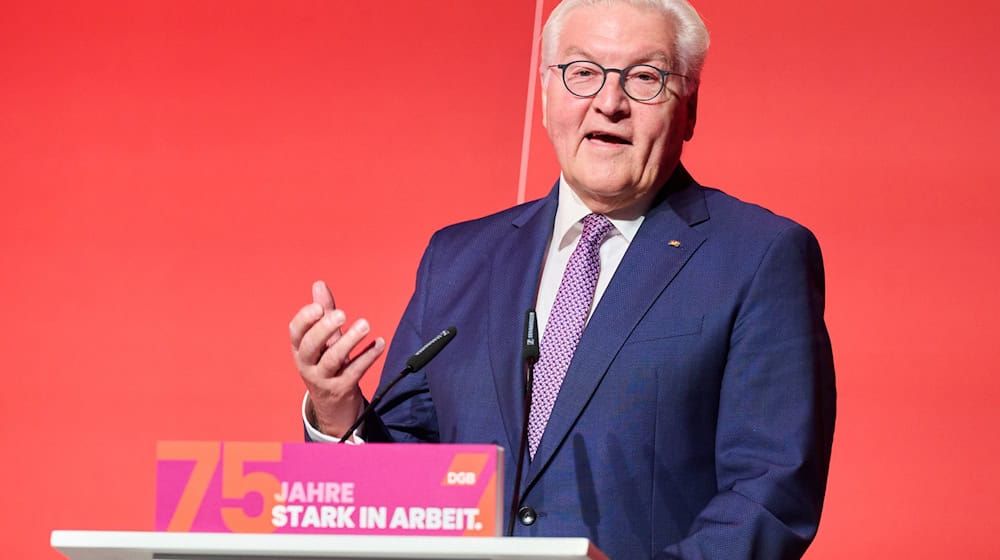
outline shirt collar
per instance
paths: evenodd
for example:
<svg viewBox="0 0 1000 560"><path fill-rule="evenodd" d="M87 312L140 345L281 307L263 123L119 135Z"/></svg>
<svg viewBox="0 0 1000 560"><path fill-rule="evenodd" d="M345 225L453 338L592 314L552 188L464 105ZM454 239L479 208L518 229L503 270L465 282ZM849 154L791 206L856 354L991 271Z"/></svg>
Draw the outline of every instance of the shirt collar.
<svg viewBox="0 0 1000 560"><path fill-rule="evenodd" d="M553 232L553 237L559 240L559 249L566 248L582 231L581 220L592 212L583 202L561 174L558 189L558 203ZM645 216L640 216L636 218L628 220L608 218L615 228L611 235L622 235L628 245L633 240Z"/></svg>

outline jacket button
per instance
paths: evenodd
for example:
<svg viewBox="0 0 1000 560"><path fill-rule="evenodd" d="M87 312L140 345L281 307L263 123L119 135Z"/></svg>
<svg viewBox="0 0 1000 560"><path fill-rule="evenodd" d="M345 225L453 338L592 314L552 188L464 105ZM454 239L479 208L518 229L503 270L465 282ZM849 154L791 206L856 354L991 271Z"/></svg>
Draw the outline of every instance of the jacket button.
<svg viewBox="0 0 1000 560"><path fill-rule="evenodd" d="M533 508L529 507L521 507L518 511L517 515L520 521L523 525L528 526L533 525L537 519L537 513Z"/></svg>

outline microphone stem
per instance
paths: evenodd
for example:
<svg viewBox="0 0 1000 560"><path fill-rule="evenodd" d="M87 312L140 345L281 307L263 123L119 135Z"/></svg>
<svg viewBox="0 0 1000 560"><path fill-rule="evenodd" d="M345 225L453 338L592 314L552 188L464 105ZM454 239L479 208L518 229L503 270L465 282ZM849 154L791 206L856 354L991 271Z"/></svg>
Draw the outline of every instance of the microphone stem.
<svg viewBox="0 0 1000 560"><path fill-rule="evenodd" d="M530 358L525 360L524 364L526 385L523 398L524 404L522 431L516 463L514 485L511 502L507 536L513 536L514 526L520 498L520 489L524 459L527 445L527 436L532 396L533 372L533 367L536 359Z"/></svg>

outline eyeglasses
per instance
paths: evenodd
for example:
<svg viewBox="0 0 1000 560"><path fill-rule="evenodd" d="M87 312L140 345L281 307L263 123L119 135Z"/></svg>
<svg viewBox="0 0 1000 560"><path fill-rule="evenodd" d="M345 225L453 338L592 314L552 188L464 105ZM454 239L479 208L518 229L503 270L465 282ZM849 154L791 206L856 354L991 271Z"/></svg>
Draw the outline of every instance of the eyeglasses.
<svg viewBox="0 0 1000 560"><path fill-rule="evenodd" d="M604 67L592 61L580 60L562 64L556 64L549 67L561 70L563 82L569 92L580 97L591 97L597 95L606 83L608 73L615 72L619 74L621 87L627 96L636 101L649 101L655 98L664 90L667 78L672 75L687 79L687 77L646 64L631 65L621 69Z"/></svg>

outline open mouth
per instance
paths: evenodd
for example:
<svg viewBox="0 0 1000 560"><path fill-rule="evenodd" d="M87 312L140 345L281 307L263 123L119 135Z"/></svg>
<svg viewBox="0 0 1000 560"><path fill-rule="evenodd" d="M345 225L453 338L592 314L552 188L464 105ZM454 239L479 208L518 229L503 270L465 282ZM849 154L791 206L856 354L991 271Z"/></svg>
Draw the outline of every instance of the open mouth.
<svg viewBox="0 0 1000 560"><path fill-rule="evenodd" d="M630 145L632 143L625 138L608 133L598 132L593 133L590 133L585 136L586 140L609 144Z"/></svg>

